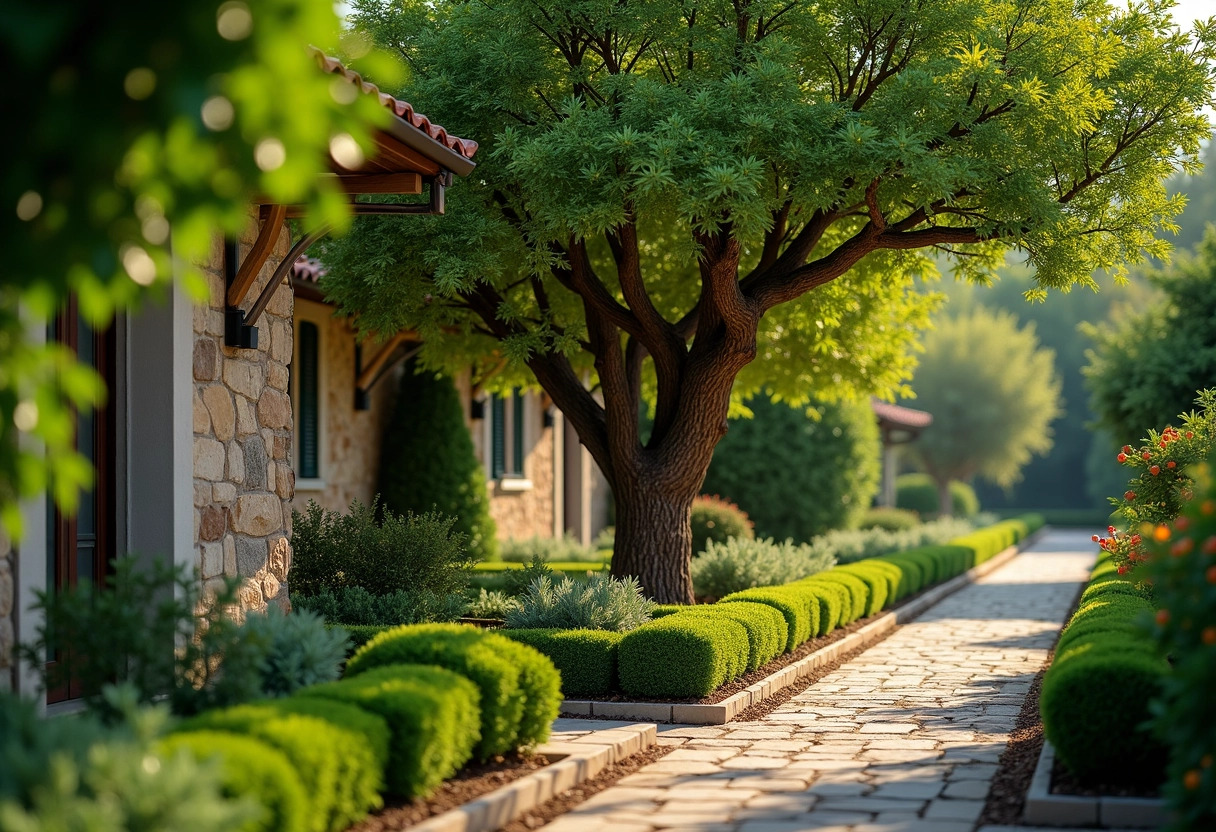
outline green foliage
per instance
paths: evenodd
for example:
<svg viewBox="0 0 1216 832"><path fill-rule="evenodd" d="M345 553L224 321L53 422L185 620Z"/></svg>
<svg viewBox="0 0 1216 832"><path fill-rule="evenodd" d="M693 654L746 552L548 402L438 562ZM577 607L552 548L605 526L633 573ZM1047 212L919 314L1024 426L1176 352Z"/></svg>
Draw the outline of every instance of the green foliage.
<svg viewBox="0 0 1216 832"><path fill-rule="evenodd" d="M690 605L678 613L678 617L701 616L712 618L725 617L743 626L746 632L748 647L747 658L743 672L750 672L766 664L784 651L788 638L787 626L783 615L777 609L765 604L741 601L724 604Z"/></svg>
<svg viewBox="0 0 1216 832"><path fill-rule="evenodd" d="M582 562L597 563L604 560L595 546L584 546L568 535L560 538L536 536L525 539L508 539L499 544L501 560L509 562L528 563L538 557L547 562Z"/></svg>
<svg viewBox="0 0 1216 832"><path fill-rule="evenodd" d="M898 509L914 512L922 518L936 516L939 512L939 496L937 486L929 475L918 473L901 474L896 480L896 500ZM953 508L953 517L969 518L974 516L979 512L980 504L972 487L957 480L952 480L949 484Z"/></svg>
<svg viewBox="0 0 1216 832"><path fill-rule="evenodd" d="M694 500L691 511L692 549L694 556L703 552L709 540L722 544L731 538L754 539L754 525L746 513L733 503L716 495L700 495Z"/></svg>
<svg viewBox="0 0 1216 832"><path fill-rule="evenodd" d="M891 585L888 573L879 566L871 563L863 562L855 564L841 566L825 574L825 578L835 575L843 575L862 581L866 592L860 618L872 616L886 607Z"/></svg>
<svg viewBox="0 0 1216 832"><path fill-rule="evenodd" d="M160 742L161 755L169 756L185 753L201 762L215 760L220 768L223 793L229 797L242 797L256 800L266 810L259 821L240 826L241 832L306 832L309 826L307 814L310 804L303 782L287 757L273 747L259 740L221 731L193 731L172 734Z"/></svg>
<svg viewBox="0 0 1216 832"><path fill-rule="evenodd" d="M581 583L566 577L556 584L547 576L538 577L519 598L519 606L506 614L506 627L514 629L584 629L626 632L648 622L654 603L645 597L636 578L617 579L605 574L598 574Z"/></svg>
<svg viewBox="0 0 1216 832"><path fill-rule="evenodd" d="M1033 456L1045 454L1053 446L1049 425L1059 415L1061 385L1054 366L1054 352L1040 346L1033 323L1019 327L1017 317L1007 312L993 312L978 306L968 314L937 320L935 329L924 336L924 353L914 381L918 407L932 413L935 421L908 450L931 477L940 491L952 480L970 481L976 475L1002 487L1018 482L1022 468ZM938 506L946 514L954 513L950 506Z"/></svg>
<svg viewBox="0 0 1216 832"><path fill-rule="evenodd" d="M465 612L466 616L482 619L505 619L508 613L521 607L519 602L514 598L501 591L491 591L481 588L476 598L470 602Z"/></svg>
<svg viewBox="0 0 1216 832"><path fill-rule="evenodd" d="M465 422L464 406L451 379L422 370L411 360L402 375L394 412L384 431L381 448L378 489L385 509L397 514L434 512L454 518L453 530L463 535L470 555L476 560L493 559L497 553L496 527L489 513L489 500L484 470L476 455L471 436Z"/></svg>
<svg viewBox="0 0 1216 832"><path fill-rule="evenodd" d="M522 668L512 658L509 641L498 635L469 626L448 624L426 624L393 628L380 634L362 646L347 663L346 674L353 677L378 667L393 664L412 663L437 665L461 674L474 682L480 692L481 728L477 754L482 759L512 751L521 746L520 726L525 712L524 692L521 688ZM544 702L531 704L526 707L546 707Z"/></svg>
<svg viewBox="0 0 1216 832"><path fill-rule="evenodd" d="M343 631L326 629L320 616L303 610L287 615L275 606L264 613L249 613L241 626L238 638L261 645L263 657L259 685L261 694L271 697L287 696L302 687L337 679L350 642Z"/></svg>
<svg viewBox="0 0 1216 832"><path fill-rule="evenodd" d="M692 574L696 595L704 597L719 598L744 589L788 583L830 568L836 562L832 556L805 544L796 545L788 539L783 543L776 543L771 539L761 540L733 537L722 543L708 542L703 554L692 563Z"/></svg>
<svg viewBox="0 0 1216 832"><path fill-rule="evenodd" d="M1164 613L1152 632L1159 650L1171 658L1171 672L1165 677L1159 698L1151 704L1154 732L1167 747L1169 756L1164 795L1176 818L1169 828L1178 832L1195 832L1216 825L1216 777L1211 756L1216 746L1216 706L1210 692L1216 688L1216 487L1213 471L1216 454L1197 472L1195 495L1184 507L1167 540L1157 542L1144 572L1151 579L1154 600Z"/></svg>
<svg viewBox="0 0 1216 832"><path fill-rule="evenodd" d="M1126 440L1168 426L1177 414L1190 407L1196 391L1209 386L1216 377L1216 230L1204 238L1193 256L1182 255L1174 264L1152 274L1149 279L1163 292L1163 299L1126 317L1115 326L1085 328L1093 343L1085 373L1093 408L1102 426L1112 435Z"/></svg>
<svg viewBox="0 0 1216 832"><path fill-rule="evenodd" d="M273 704L257 704L210 711L187 721L180 726L181 732L218 731L250 737L277 749L288 759L299 776L307 802L304 811L307 829L313 832L339 832L382 804L379 793L382 787L383 771L360 732L344 730L322 718L281 710Z"/></svg>
<svg viewBox="0 0 1216 832"><path fill-rule="evenodd" d="M869 600L869 591L865 582L854 575L830 570L818 574L809 579L806 583L810 584L821 583L833 583L844 587L849 593L848 603L843 607L841 625L848 624L865 616Z"/></svg>
<svg viewBox="0 0 1216 832"><path fill-rule="evenodd" d="M813 419L804 407L790 407L761 395L746 403L753 417L732 420L727 434L718 444L702 489L722 495L740 506L754 524L759 536L803 542L832 529L857 528L879 486L881 447L877 423L868 401L817 405Z"/></svg>
<svg viewBox="0 0 1216 832"><path fill-rule="evenodd" d="M453 621L461 615L464 601L458 595L440 595L427 591L398 590L381 594L373 594L361 586L341 586L336 588L323 587L316 594L308 595L293 592L290 597L294 609L312 611L331 623L346 625L390 625L420 623L436 621Z"/></svg>
<svg viewBox="0 0 1216 832"><path fill-rule="evenodd" d="M971 521L958 518L942 518L917 525L911 529L902 531L888 531L881 529L837 530L815 538L811 543L815 550L832 556L840 563L847 563L928 545L942 544L973 531L976 525Z"/></svg>
<svg viewBox="0 0 1216 832"><path fill-rule="evenodd" d="M154 741L168 723L164 707L136 709L134 690L127 686L106 690L111 711L122 718L118 726L104 727L88 714L45 719L33 702L0 692L0 828L10 832L67 832L74 829L95 832L174 832L186 828L203 832L230 832L263 813L256 800L231 800L221 794L219 773L214 765L197 763L193 758L158 754Z"/></svg>
<svg viewBox="0 0 1216 832"><path fill-rule="evenodd" d="M352 704L378 715L386 721L391 732L386 777L389 791L404 797L424 796L457 771L469 760L478 741L481 722L477 686L464 676L441 667L410 664L387 664L338 681L310 687L301 692L300 697L314 697Z"/></svg>
<svg viewBox="0 0 1216 832"><path fill-rule="evenodd" d="M531 647L507 638L497 633L491 633L489 639L492 646L520 669L520 689L523 699L523 710L515 742L518 748L531 748L548 740L552 722L558 716L562 697L560 673L548 657Z"/></svg>
<svg viewBox="0 0 1216 832"><path fill-rule="evenodd" d="M343 587L361 587L384 594L402 591L443 596L462 593L467 585L472 558L465 547L466 539L455 528L455 519L434 512L398 515L386 509L381 522L377 522L377 500L368 506L354 500L347 515L324 509L311 500L305 513L293 512L293 560L291 583L293 591L303 595L316 595L324 589L337 590Z"/></svg>
<svg viewBox="0 0 1216 832"><path fill-rule="evenodd" d="M769 605L781 612L787 623L787 638L784 652L788 653L820 631L820 600L814 589L802 582L773 587L761 587L739 591L723 598L717 603L725 603L741 601L754 602Z"/></svg>
<svg viewBox="0 0 1216 832"><path fill-rule="evenodd" d="M517 597L525 593L529 587L542 578L554 579L554 569L539 556L535 554L530 561L517 571L510 571L505 574L503 584L503 590L512 597Z"/></svg>
<svg viewBox="0 0 1216 832"><path fill-rule="evenodd" d="M681 613L653 621L626 634L618 646L618 666L621 689L626 694L656 698L701 698L743 672L749 652L747 632L743 625L725 616L688 615Z"/></svg>
<svg viewBox="0 0 1216 832"><path fill-rule="evenodd" d="M349 734L357 734L363 747L351 765L363 766L362 758L369 754L380 785L389 762L390 734L387 721L377 714L356 705L335 700L308 696L294 696L288 698L276 700L272 704L277 713L296 714L319 718ZM377 789L382 790L378 784Z"/></svg>
<svg viewBox="0 0 1216 832"><path fill-rule="evenodd" d="M860 530L878 529L891 532L898 531L907 531L916 527L920 522L918 514L910 510L891 507L874 507L866 510L858 526Z"/></svg>
<svg viewBox="0 0 1216 832"><path fill-rule="evenodd" d="M506 629L501 632L504 636L527 645L542 653L550 659L560 673L562 694L568 698L606 696L612 692L617 678L617 649L624 634L614 631L594 630L532 629Z"/></svg>
<svg viewBox="0 0 1216 832"><path fill-rule="evenodd" d="M0 36L13 89L8 99L24 126L3 139L7 164L0 178L0 200L10 214L2 237L7 262L0 304L0 522L11 537L21 537L16 500L50 490L60 505L70 509L93 478L90 465L75 451L74 410L86 411L107 394L94 376L58 345L40 345L30 338L75 294L85 320L100 328L145 297L161 297L173 273L196 298L206 293L197 265L209 255L216 234L237 235L247 227L255 193L285 204L306 204L308 224L347 226L350 214L335 184L317 175L328 171L328 145L334 136L348 134L365 150L371 150L372 127L386 122L388 115L372 95L343 103L331 91L334 78L319 71L306 44L334 49L341 33L333 7L299 0L255 0L220 15L215 3L131 3L101 16L79 3L66 8L37 4L6 15ZM387 58L373 54L364 58L382 81L394 84L401 74ZM281 148L281 165L263 151ZM17 404L24 403L22 421L12 419ZM88 124L88 141L82 141L81 124ZM37 442L15 441L23 433Z"/></svg>

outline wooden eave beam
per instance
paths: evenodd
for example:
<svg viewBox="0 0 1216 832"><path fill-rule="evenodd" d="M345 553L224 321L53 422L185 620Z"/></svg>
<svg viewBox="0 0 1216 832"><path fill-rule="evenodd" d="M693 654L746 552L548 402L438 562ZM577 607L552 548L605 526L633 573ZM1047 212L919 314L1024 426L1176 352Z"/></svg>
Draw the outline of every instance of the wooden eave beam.
<svg viewBox="0 0 1216 832"><path fill-rule="evenodd" d="M228 288L226 298L227 304L230 308L239 306L252 286L273 249L284 226L287 215L287 205L269 205L263 211L263 222L249 253L240 264L235 278Z"/></svg>
<svg viewBox="0 0 1216 832"><path fill-rule="evenodd" d="M360 391L368 391L391 357L403 343L419 341L417 334L411 331L403 331L394 334L383 347L360 372L356 380L356 389Z"/></svg>

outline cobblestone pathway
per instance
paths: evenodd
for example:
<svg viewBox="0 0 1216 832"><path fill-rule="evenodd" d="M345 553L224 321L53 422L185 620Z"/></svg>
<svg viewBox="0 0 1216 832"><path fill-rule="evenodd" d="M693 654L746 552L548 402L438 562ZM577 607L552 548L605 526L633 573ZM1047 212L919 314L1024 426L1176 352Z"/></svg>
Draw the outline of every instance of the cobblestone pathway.
<svg viewBox="0 0 1216 832"><path fill-rule="evenodd" d="M849 830L853 832L971 832L982 809L989 784L1025 696L1093 562L1092 543L1080 532L1052 532L1031 549L973 585L958 592L760 720L717 727L660 726L660 743L677 746L670 754L592 798L546 828L547 832L644 832L673 829L732 832L794 832L798 830Z"/></svg>

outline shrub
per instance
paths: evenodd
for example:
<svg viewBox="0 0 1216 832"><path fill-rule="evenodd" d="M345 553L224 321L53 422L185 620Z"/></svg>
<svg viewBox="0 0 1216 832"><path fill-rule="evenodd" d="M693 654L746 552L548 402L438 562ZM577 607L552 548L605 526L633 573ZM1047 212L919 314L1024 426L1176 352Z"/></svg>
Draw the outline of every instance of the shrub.
<svg viewBox="0 0 1216 832"><path fill-rule="evenodd" d="M527 563L537 556L545 561L574 562L601 562L602 558L597 549L590 546L584 546L569 535L559 538L536 536L524 539L510 539L499 543L501 561Z"/></svg>
<svg viewBox="0 0 1216 832"><path fill-rule="evenodd" d="M861 617L870 617L885 608L890 590L890 583L889 576L882 568L863 561L859 563L847 565L839 567L828 574L841 574L854 577L863 582L866 589L866 600Z"/></svg>
<svg viewBox="0 0 1216 832"><path fill-rule="evenodd" d="M819 596L803 582L775 587L760 587L733 593L718 602L725 603L740 601L750 601L769 605L781 612L787 623L787 638L785 652L790 651L819 632Z"/></svg>
<svg viewBox="0 0 1216 832"><path fill-rule="evenodd" d="M615 688L617 674L617 650L623 634L618 632L601 630L517 629L501 630L502 635L530 646L547 656L560 672L562 693L568 698L605 696Z"/></svg>
<svg viewBox="0 0 1216 832"><path fill-rule="evenodd" d="M514 742L516 747L529 748L548 740L552 721L558 716L562 697L560 674L552 661L542 653L523 643L508 639L497 633L490 633L485 636L494 650L503 655L520 670L520 689L523 699L523 709L518 730Z"/></svg>
<svg viewBox="0 0 1216 832"><path fill-rule="evenodd" d="M461 768L471 756L479 738L480 713L478 705L478 689L468 678L441 667L409 664L391 664L372 669L355 676L305 689L298 696L337 700L358 706L384 718L391 733L386 779L389 790L404 797L424 796Z"/></svg>
<svg viewBox="0 0 1216 832"><path fill-rule="evenodd" d="M724 616L742 625L747 632L748 644L748 654L744 672L750 672L767 663L784 651L788 636L785 619L779 611L768 605L752 602L734 602L725 604L692 605L680 612L680 616Z"/></svg>
<svg viewBox="0 0 1216 832"><path fill-rule="evenodd" d="M517 597L525 593L531 585L541 577L548 577L552 579L555 575L554 569L543 559L538 556L534 555L530 562L526 564L520 569L507 572L504 578L503 590L508 596Z"/></svg>
<svg viewBox="0 0 1216 832"><path fill-rule="evenodd" d="M1163 749L1142 727L1149 716L1148 702L1158 695L1168 664L1149 647L1142 647L1116 633L1104 637L1096 634L1075 642L1057 655L1044 679L1040 704L1045 732L1061 760L1077 778L1086 783L1156 785L1163 763Z"/></svg>
<svg viewBox="0 0 1216 832"><path fill-rule="evenodd" d="M130 686L107 688L102 696L123 720L121 727L104 727L88 713L45 719L33 702L0 692L0 828L7 830L88 830L92 832L180 832L223 832L247 828L267 811L254 799L224 797L218 765L198 762L191 755L160 754L153 738L163 730L168 718L163 706L139 709L133 706L138 696Z"/></svg>
<svg viewBox="0 0 1216 832"><path fill-rule="evenodd" d="M754 538L754 525L745 512L729 501L715 495L701 495L694 499L691 512L692 550L694 557L704 551L707 541L722 543L731 538Z"/></svg>
<svg viewBox="0 0 1216 832"><path fill-rule="evenodd" d="M378 779L378 790L383 792L383 778L389 762L390 731L387 721L377 714L356 705L332 699L307 696L295 696L277 700L272 703L276 711L285 714L297 714L320 718L350 734L357 734L363 746L363 750L373 761Z"/></svg>
<svg viewBox="0 0 1216 832"><path fill-rule="evenodd" d="M321 718L280 710L272 704L258 704L211 711L187 721L180 728L184 731L224 731L257 739L278 750L291 762L303 785L308 802L305 813L306 828L315 832L338 832L366 815L369 809L380 806L383 771L360 733L345 730Z"/></svg>
<svg viewBox="0 0 1216 832"><path fill-rule="evenodd" d="M617 579L605 574L598 574L581 583L566 577L556 584L547 576L538 577L519 599L519 608L507 612L506 627L514 629L596 629L623 632L633 629L649 620L654 604L643 595L640 585L635 578Z"/></svg>
<svg viewBox="0 0 1216 832"><path fill-rule="evenodd" d="M905 553L884 556L880 559L897 567L901 572L900 590L897 597L901 599L918 592L930 583L930 578L932 566L923 555L919 555L914 551L910 553Z"/></svg>
<svg viewBox="0 0 1216 832"><path fill-rule="evenodd" d="M838 563L848 563L930 545L940 545L972 532L976 528L972 521L956 518L942 518L922 523L908 530L892 531L877 528L865 530L841 530L828 533L814 539L811 544L814 549L835 557Z"/></svg>
<svg viewBox="0 0 1216 832"><path fill-rule="evenodd" d="M453 530L463 536L474 559L493 559L497 551L495 524L489 513L489 497L484 470L477 457L470 433L465 423L461 399L451 380L420 368L415 362L408 362L402 375L393 416L386 425L382 440L378 487L385 508L397 514L436 512L454 519Z"/></svg>
<svg viewBox="0 0 1216 832"><path fill-rule="evenodd" d="M730 538L725 543L707 542L704 553L692 561L691 570L696 595L704 597L719 598L738 591L755 587L785 584L830 568L836 561L828 554L816 551L806 544L799 546L788 540L783 543L776 543L771 539Z"/></svg>
<svg viewBox="0 0 1216 832"><path fill-rule="evenodd" d="M881 592L881 599L877 603L875 610L884 609L892 605L899 596L902 579L902 571L892 563L876 558L852 564L847 564L836 568L844 572L850 572L861 577L868 575L882 579L884 585Z"/></svg>
<svg viewBox="0 0 1216 832"><path fill-rule="evenodd" d="M457 620L462 611L463 603L460 595L440 595L427 591L399 590L382 594L374 594L360 586L344 586L334 589L325 587L312 596L293 592L291 596L293 607L298 610L309 610L322 616L327 622L346 625L393 625Z"/></svg>
<svg viewBox="0 0 1216 832"><path fill-rule="evenodd" d="M621 688L626 694L657 698L680 698L703 697L742 672L749 652L746 629L728 617L676 614L649 623L626 634L618 646L618 665Z"/></svg>
<svg viewBox="0 0 1216 832"><path fill-rule="evenodd" d="M1216 828L1216 773L1207 756L1216 748L1216 706L1212 693L1216 688L1216 547L1216 479L1213 475L1213 460L1195 469L1194 495L1165 535L1154 535L1153 549L1145 572L1151 580L1154 599L1162 612L1151 632L1159 651L1171 656L1171 673L1165 678L1161 695L1152 705L1154 732L1168 748L1169 759L1163 796L1178 818L1177 828L1192 830Z"/></svg>
<svg viewBox="0 0 1216 832"><path fill-rule="evenodd" d="M919 517L915 512L905 509L890 507L875 507L867 510L857 527L862 530L878 528L887 531L905 531L913 529L921 522Z"/></svg>
<svg viewBox="0 0 1216 832"><path fill-rule="evenodd" d="M381 523L376 521L377 501L368 506L355 500L346 515L324 509L311 500L305 513L293 512L293 561L290 587L300 595L316 595L324 589L337 590L343 587L375 588L381 595L404 591L442 596L463 593L468 583L468 572L473 560L467 549L464 535L455 529L455 519L435 513L397 515L385 509Z"/></svg>
<svg viewBox="0 0 1216 832"><path fill-rule="evenodd" d="M799 583L809 589L818 601L818 627L811 636L823 636L845 623L844 614L851 604L849 590L842 585L830 582L814 582L813 577Z"/></svg>
<svg viewBox="0 0 1216 832"><path fill-rule="evenodd" d="M377 667L406 663L433 664L457 672L473 681L480 691L481 728L477 754L481 759L515 750L519 745L520 726L524 711L524 695L520 687L521 670L502 647L503 637L466 625L430 624L398 627L383 632L362 646L348 662L346 672L352 677Z"/></svg>
<svg viewBox="0 0 1216 832"><path fill-rule="evenodd" d="M270 697L287 696L302 687L337 679L349 646L349 639L343 631L327 629L319 615L306 611L298 611L288 616L276 607L272 607L265 613L249 613L240 629L240 638L264 645L260 684L260 694Z"/></svg>
<svg viewBox="0 0 1216 832"><path fill-rule="evenodd" d="M728 431L716 447L703 489L736 502L754 523L757 536L802 542L832 529L857 527L879 487L881 449L878 425L868 400L843 403L814 403L818 418L811 418L805 406L791 407L761 394L748 401L753 418L731 419Z"/></svg>
<svg viewBox="0 0 1216 832"><path fill-rule="evenodd" d="M833 583L843 586L849 593L848 605L842 609L841 624L848 624L863 617L869 600L869 592L864 582L856 576L831 570L812 577L806 582L811 584L820 583Z"/></svg>
<svg viewBox="0 0 1216 832"><path fill-rule="evenodd" d="M505 619L508 613L519 608L519 602L502 591L491 591L481 588L476 598L470 602L465 612L467 616L483 619Z"/></svg>
<svg viewBox="0 0 1216 832"><path fill-rule="evenodd" d="M896 480L896 504L898 508L916 512L923 518L934 516L939 510L937 486L929 475L914 473L901 475ZM953 504L955 516L967 518L976 515L980 509L979 501L972 487L963 482L953 481L949 485Z"/></svg>
<svg viewBox="0 0 1216 832"><path fill-rule="evenodd" d="M200 761L218 759L223 793L229 797L247 797L260 803L266 810L260 822L250 823L241 827L242 832L306 832L307 826L308 797L299 775L281 752L259 740L220 731L193 731L173 734L161 741L160 747L165 756L185 752Z"/></svg>

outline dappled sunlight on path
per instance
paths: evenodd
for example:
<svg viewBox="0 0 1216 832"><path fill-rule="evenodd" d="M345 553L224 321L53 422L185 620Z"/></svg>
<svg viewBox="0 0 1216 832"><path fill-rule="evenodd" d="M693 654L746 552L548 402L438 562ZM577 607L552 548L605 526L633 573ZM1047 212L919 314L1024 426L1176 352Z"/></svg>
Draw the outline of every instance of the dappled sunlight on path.
<svg viewBox="0 0 1216 832"><path fill-rule="evenodd" d="M758 721L711 727L660 726L660 742L677 746L668 756L619 782L545 828L553 832L646 832L671 829L731 832L794 832L798 830L837 830L853 832L971 832L982 809L988 786L1027 692L1095 558L1088 534L1055 531L1008 564L948 598Z"/></svg>

